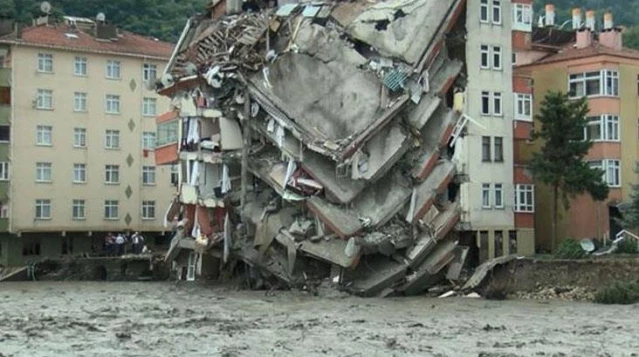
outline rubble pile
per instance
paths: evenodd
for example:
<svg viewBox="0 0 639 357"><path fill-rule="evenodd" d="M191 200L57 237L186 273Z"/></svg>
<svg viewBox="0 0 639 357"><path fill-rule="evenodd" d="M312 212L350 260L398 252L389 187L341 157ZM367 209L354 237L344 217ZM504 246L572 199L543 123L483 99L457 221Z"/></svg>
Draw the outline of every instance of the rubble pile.
<svg viewBox="0 0 639 357"><path fill-rule="evenodd" d="M180 222L167 259L186 269L186 276L192 276L209 266L219 266L220 260L231 268L241 260L262 276L274 277L281 285L306 286L311 280L328 278L345 290L362 296L417 295L443 279L458 280L468 249L457 244L456 226L460 219L459 184L466 178L456 159L469 118L462 113L464 44L449 40L464 32L462 0L355 1L281 3L278 8L252 8L247 12L229 15L230 1L214 4L207 14L189 20L158 91L173 98L174 112L159 116L176 120L180 133L175 160L161 163L180 163L179 193L167 212L167 222Z"/></svg>

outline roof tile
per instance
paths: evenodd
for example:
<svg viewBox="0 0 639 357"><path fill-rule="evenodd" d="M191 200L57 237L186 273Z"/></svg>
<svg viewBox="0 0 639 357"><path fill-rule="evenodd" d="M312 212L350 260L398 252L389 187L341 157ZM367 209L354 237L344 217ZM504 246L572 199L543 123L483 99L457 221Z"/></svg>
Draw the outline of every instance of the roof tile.
<svg viewBox="0 0 639 357"><path fill-rule="evenodd" d="M115 53L125 55L137 55L164 58L170 58L174 45L166 42L157 40L122 30L116 40L97 40L94 36L76 29L72 29L67 25L50 25L48 26L37 26L26 28L22 31L20 39L13 34L0 38L0 43L15 43L35 46L56 47L81 51L96 52L104 52ZM73 34L76 36L69 36L66 34Z"/></svg>

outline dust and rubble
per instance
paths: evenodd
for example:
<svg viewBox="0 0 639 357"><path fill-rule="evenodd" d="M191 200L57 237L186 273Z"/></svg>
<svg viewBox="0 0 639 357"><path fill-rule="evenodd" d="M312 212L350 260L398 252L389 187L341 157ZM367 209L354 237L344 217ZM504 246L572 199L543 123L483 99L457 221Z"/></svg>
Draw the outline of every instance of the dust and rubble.
<svg viewBox="0 0 639 357"><path fill-rule="evenodd" d="M214 1L205 14L190 18L157 89L162 94L172 98L172 114L162 114L162 124L180 133L174 155L159 164L175 164L179 170L179 189L166 213L165 222L177 231L165 260L172 261L179 278L191 280L209 273L220 275L224 271L246 275L250 286L311 288L324 280L343 290L364 296L418 295L442 281L459 281L469 248L458 245L460 163L455 154L456 144L461 145L469 119L462 111L465 87L464 46L447 38L464 33L462 0L280 2L279 7L270 7L256 1L242 11L235 1Z"/></svg>

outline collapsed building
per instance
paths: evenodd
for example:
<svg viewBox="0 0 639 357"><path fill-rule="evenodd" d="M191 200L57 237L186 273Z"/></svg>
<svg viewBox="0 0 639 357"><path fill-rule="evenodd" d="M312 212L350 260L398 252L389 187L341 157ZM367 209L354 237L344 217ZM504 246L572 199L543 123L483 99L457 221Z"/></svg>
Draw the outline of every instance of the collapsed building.
<svg viewBox="0 0 639 357"><path fill-rule="evenodd" d="M315 279L328 279L349 292L364 296L408 295L421 293L443 279L458 280L469 248L458 244L460 184L467 179L459 159L458 141L474 120L463 113L465 82L465 0L414 0L397 2L335 1L281 4L267 8L253 3L238 4L223 0L211 5L206 14L189 19L165 73L158 82L158 92L172 98L172 110L158 117L157 165L175 164L179 189L166 214L165 222L177 228L166 259L174 262L182 278L220 274L220 266L232 270L240 262L263 280L293 287L303 286Z"/></svg>

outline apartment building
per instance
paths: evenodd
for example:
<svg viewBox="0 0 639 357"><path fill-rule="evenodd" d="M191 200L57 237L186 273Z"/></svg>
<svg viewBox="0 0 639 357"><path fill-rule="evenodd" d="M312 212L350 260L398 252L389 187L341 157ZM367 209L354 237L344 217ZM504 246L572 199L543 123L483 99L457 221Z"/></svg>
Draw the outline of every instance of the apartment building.
<svg viewBox="0 0 639 357"><path fill-rule="evenodd" d="M518 44L518 38L524 38L531 32L532 6L529 0L480 0L467 2L466 26L467 30L466 55L467 83L465 106L465 111L475 122L468 125L463 147L465 159L464 169L470 180L461 185L462 201L463 243L478 247L477 257L480 262L498 256L509 254L534 254L534 237L531 224L524 224L521 219L522 213L528 216L533 209L522 200L530 197L523 192L530 187L520 186L520 170L514 162L513 148L518 120L517 96L513 96L513 63L514 45Z"/></svg>
<svg viewBox="0 0 639 357"><path fill-rule="evenodd" d="M15 265L42 257L83 252L96 249L107 232L144 231L150 239L164 231L161 211L165 208L175 189L171 183L171 167L155 167L153 152L156 134L155 115L168 107L168 100L155 94L155 79L165 66L172 51L172 44L118 30L112 25L87 19L65 17L64 23L53 24L39 18L40 25L13 32L0 38L0 50L3 66L0 77L0 188L2 205L0 211L0 265Z"/></svg>
<svg viewBox="0 0 639 357"><path fill-rule="evenodd" d="M572 237L577 239L613 237L621 230L615 219L620 216L619 207L629 200L633 185L638 180L634 171L638 157L637 119L639 115L637 103L639 76L639 51L623 48L621 29L614 27L612 15L606 12L599 22L594 11L586 11L586 21L582 22L581 9L573 9L572 31L558 31L552 22L545 22L547 37L539 36L525 56L529 63L522 63L516 70L518 76L529 78L533 86L533 115L543 99L545 93L550 90L567 92L574 98L587 97L590 110L588 116L589 122L583 137L595 141L586 158L592 166L604 169L604 180L610 188L609 198L603 202L594 202L589 195L582 195L573 200L569 212L561 212L558 228L558 238ZM535 219L538 245L540 249L549 250L551 233L551 191L539 185L535 191L535 204L538 208ZM521 150L527 157L537 147L528 145ZM553 7L548 6L546 17L554 18Z"/></svg>

